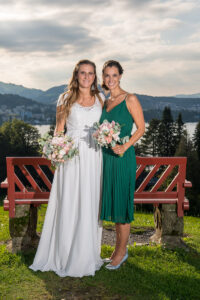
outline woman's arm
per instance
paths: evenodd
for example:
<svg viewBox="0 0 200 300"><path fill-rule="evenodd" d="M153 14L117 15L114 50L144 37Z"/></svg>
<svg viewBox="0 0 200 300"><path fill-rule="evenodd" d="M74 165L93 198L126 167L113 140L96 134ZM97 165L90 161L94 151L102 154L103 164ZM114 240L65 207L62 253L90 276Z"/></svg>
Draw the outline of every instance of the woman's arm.
<svg viewBox="0 0 200 300"><path fill-rule="evenodd" d="M126 150L131 146L135 144L143 135L145 131L145 123L144 119L143 112L141 105L136 95L129 95L126 101L127 105L127 107L134 120L137 129L131 137L129 141L123 145L126 147Z"/></svg>
<svg viewBox="0 0 200 300"><path fill-rule="evenodd" d="M54 134L56 134L60 132L64 131L65 122L66 122L64 105L59 105L58 107L57 105L56 114L56 125L55 129Z"/></svg>
<svg viewBox="0 0 200 300"><path fill-rule="evenodd" d="M129 147L133 145L141 138L145 131L145 125L143 113L142 108L138 99L136 95L130 94L127 98L126 102L128 110L133 118L136 125L137 129L134 133L129 140L129 141L122 145L117 145L113 148L112 148L116 155L117 154L123 154Z"/></svg>

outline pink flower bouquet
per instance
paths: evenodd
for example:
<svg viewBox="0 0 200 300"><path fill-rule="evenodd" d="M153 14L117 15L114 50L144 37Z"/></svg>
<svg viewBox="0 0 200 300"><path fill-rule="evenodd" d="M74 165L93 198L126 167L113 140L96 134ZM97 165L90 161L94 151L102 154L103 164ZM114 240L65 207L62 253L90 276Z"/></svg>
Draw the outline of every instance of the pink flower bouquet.
<svg viewBox="0 0 200 300"><path fill-rule="evenodd" d="M43 157L44 157L50 160L54 169L56 168L62 163L68 160L73 158L74 156L78 155L78 148L74 146L74 141L68 136L62 132L58 134L55 134L53 137L47 133L48 134L45 134L43 138L39 139L39 143Z"/></svg>
<svg viewBox="0 0 200 300"><path fill-rule="evenodd" d="M119 137L121 128L121 125L115 121L109 122L106 120L104 120L102 124L98 123L94 123L93 127L97 130L93 133L93 137L96 143L102 147L107 147L105 148L111 147L115 147L117 143L120 144L122 144L129 140L129 138L127 137L125 137L122 139Z"/></svg>

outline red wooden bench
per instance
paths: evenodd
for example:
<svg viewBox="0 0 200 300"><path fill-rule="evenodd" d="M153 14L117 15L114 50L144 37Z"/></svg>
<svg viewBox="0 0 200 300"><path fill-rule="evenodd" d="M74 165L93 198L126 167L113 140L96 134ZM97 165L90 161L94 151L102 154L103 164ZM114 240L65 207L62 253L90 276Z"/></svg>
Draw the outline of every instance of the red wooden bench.
<svg viewBox="0 0 200 300"><path fill-rule="evenodd" d="M186 180L186 165L187 159L184 157L137 157L136 188L134 200L134 204L143 204L147 203L156 206L160 204L177 204L177 216L181 218L184 214L184 210L189 210L189 202L185 195L185 188L192 186L191 182ZM4 210L9 210L9 218L15 218L15 205L28 204L38 205L48 203L48 200L51 188L51 180L43 169L44 166L50 168L50 161L40 157L7 157L7 179L0 184L0 188L7 188L7 196L4 202Z"/></svg>

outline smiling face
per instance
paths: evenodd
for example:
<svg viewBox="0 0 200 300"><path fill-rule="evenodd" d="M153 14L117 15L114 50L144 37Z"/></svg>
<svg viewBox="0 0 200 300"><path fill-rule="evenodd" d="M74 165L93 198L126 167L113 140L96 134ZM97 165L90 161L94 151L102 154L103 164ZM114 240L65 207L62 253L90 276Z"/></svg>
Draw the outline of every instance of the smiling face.
<svg viewBox="0 0 200 300"><path fill-rule="evenodd" d="M88 64L84 64L80 65L77 76L77 79L79 83L79 87L86 88L90 88L92 85L95 79L95 75L94 68L92 65Z"/></svg>
<svg viewBox="0 0 200 300"><path fill-rule="evenodd" d="M117 67L113 66L111 67L106 67L103 74L103 80L105 84L109 90L112 90L118 87L119 87L119 82L121 78L121 74L120 76L119 71Z"/></svg>

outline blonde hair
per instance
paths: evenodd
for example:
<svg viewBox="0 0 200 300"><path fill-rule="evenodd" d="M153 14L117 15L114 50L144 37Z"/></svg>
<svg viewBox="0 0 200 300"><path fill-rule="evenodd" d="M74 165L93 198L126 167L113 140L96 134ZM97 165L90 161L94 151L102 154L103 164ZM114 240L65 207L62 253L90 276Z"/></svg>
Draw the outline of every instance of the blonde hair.
<svg viewBox="0 0 200 300"><path fill-rule="evenodd" d="M79 94L79 90L78 73L80 66L84 64L91 65L94 69L95 78L90 91L91 96L97 96L102 106L103 106L103 102L99 94L98 86L97 85L97 81L96 66L92 61L88 60L80 60L76 65L73 71L72 77L70 81L68 86L68 90L62 94L63 99L64 99L62 107L57 109L56 120L57 122L61 121L61 119L65 118L65 120L69 116L72 105L77 101ZM66 94L68 96L65 98Z"/></svg>

